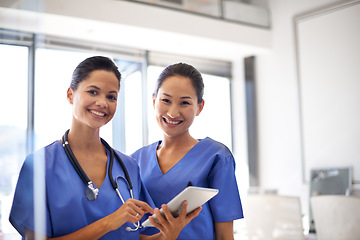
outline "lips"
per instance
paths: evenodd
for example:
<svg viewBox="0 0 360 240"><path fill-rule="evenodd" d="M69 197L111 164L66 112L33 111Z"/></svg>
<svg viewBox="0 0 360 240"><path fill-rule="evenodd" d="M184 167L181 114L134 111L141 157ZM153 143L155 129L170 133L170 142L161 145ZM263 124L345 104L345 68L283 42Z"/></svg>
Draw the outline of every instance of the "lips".
<svg viewBox="0 0 360 240"><path fill-rule="evenodd" d="M165 123L173 125L177 125L183 122L184 121L178 120L170 120L165 117L163 117L163 119Z"/></svg>
<svg viewBox="0 0 360 240"><path fill-rule="evenodd" d="M95 115L100 117L104 117L106 114L102 112L94 110L90 110L88 111Z"/></svg>

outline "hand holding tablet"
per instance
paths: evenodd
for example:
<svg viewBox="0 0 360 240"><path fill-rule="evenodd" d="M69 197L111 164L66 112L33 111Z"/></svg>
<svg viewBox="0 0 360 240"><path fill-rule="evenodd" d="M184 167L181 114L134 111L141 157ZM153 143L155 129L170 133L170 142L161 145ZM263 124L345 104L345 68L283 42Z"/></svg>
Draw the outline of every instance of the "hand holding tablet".
<svg viewBox="0 0 360 240"><path fill-rule="evenodd" d="M169 202L167 204L169 210L172 214L174 217L178 217L181 211L181 208L183 201L187 200L188 203L187 208L187 213L189 213L193 211L197 208L201 206L212 198L217 194L219 190L217 189L206 188L200 187L190 186L186 188L175 197ZM142 226L145 227L153 227L148 218L147 220L143 222ZM160 211L164 217L163 211L161 208ZM156 221L156 218L155 213L153 216Z"/></svg>

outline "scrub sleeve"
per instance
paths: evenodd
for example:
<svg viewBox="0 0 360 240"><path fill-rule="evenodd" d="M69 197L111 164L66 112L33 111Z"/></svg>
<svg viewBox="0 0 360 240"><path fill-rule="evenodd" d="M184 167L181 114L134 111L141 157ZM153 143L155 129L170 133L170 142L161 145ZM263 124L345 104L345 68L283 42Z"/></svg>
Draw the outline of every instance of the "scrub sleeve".
<svg viewBox="0 0 360 240"><path fill-rule="evenodd" d="M22 236L24 239L25 234L24 227L35 231L34 214L34 199L39 193L34 194L34 177L37 177L34 172L36 166L45 166L45 179L44 186L46 190L43 200L40 204L46 226L43 231L37 227L36 231L51 237L56 237L65 235L78 230L116 211L122 204L111 184L107 174L105 180L99 188L99 194L96 200L90 201L87 199L84 192L87 186L82 181L71 164L65 153L61 143L57 140L51 144L27 156L21 169L15 193L9 220L12 224ZM147 202L150 206L154 207L152 200L141 180L138 167L135 161L129 157L117 151L123 161L129 173L133 187L134 198ZM130 198L130 194L128 184L125 179L125 175L117 159L115 158L113 168L113 176L117 181L119 190L125 201ZM135 228L132 223L126 223L121 227L104 235L101 239L139 239L139 231L133 232L129 232L124 229L127 227ZM145 215L141 221L145 221Z"/></svg>

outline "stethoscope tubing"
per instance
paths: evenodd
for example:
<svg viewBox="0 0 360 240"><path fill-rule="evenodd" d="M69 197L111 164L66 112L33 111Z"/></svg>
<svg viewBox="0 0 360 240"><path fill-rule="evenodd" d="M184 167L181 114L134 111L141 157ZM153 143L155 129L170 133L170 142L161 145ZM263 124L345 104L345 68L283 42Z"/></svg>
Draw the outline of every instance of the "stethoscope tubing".
<svg viewBox="0 0 360 240"><path fill-rule="evenodd" d="M133 188L131 180L129 174L125 165L118 154L116 153L114 149L110 147L108 143L103 139L101 137L101 141L106 148L110 151L110 162L108 172L111 183L115 191L116 188L117 190L117 184L114 180L112 173L112 172L114 157L118 160L124 172L125 176L125 178L129 186L130 190L134 189Z"/></svg>
<svg viewBox="0 0 360 240"><path fill-rule="evenodd" d="M69 145L67 137L69 131L68 129L62 138L62 141L64 149L68 158L72 164L79 176L85 184L87 184L91 181L81 167L77 160L75 162L74 159L77 159L69 146Z"/></svg>
<svg viewBox="0 0 360 240"><path fill-rule="evenodd" d="M114 160L114 156L116 157L120 164L124 172L126 180L131 190L133 188L130 176L125 165L119 155L110 146L103 138L100 139L102 143L110 153L110 161L108 171L110 181L114 190L117 188L117 184L114 180L113 178L112 171ZM62 138L63 145L65 152L77 173L82 180L85 184L89 184L91 181L80 165L70 147L68 141L68 134L70 130L69 128L65 133Z"/></svg>
<svg viewBox="0 0 360 240"><path fill-rule="evenodd" d="M124 163L120 157L115 151L105 140L101 138L102 143L110 153L110 159L108 171L109 178L113 188L116 192L123 204L126 203L125 202L118 188L117 179L120 177L126 181L129 188L131 198L134 199L133 192L133 188L131 180L128 172L126 167ZM98 189L94 189L92 181L89 178L80 165L70 147L68 140L68 134L70 130L69 128L65 133L62 138L63 147L67 156L74 168L77 173L82 180L94 194L94 198L87 198L90 200L95 200L97 194L99 190ZM121 176L118 176L115 181L112 174L112 170L114 161L114 156L118 160L125 174L125 178ZM128 231L135 231L141 228L140 221L136 222L138 223L133 223L135 229L128 227L125 229Z"/></svg>

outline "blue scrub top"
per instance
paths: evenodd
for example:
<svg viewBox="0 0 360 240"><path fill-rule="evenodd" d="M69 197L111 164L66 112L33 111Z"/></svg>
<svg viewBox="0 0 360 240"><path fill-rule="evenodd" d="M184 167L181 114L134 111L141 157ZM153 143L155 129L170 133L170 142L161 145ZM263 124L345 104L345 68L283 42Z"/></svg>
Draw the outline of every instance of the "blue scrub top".
<svg viewBox="0 0 360 240"><path fill-rule="evenodd" d="M96 200L90 201L87 199L84 192L87 187L83 182L73 167L66 154L60 141L56 141L51 144L27 156L20 172L9 220L12 224L23 237L25 236L24 227L34 230L34 165L45 166L45 187L46 189L44 206L46 227L46 231L40 233L52 237L59 237L76 231L116 211L123 204L113 188L109 179L108 172L103 183L99 189L99 193ZM116 151L124 163L132 181L134 198L147 202L151 207L155 207L151 199L140 178L138 166L134 160L120 152ZM115 180L119 176L117 181L119 190L125 201L130 198L129 187L119 161L115 158L112 173ZM132 223L128 222L117 230L109 232L99 239L139 239L139 231L133 232L129 232L124 229L128 226L134 228ZM146 214L141 221L148 219ZM108 154L108 164L107 169L109 166L109 151Z"/></svg>
<svg viewBox="0 0 360 240"><path fill-rule="evenodd" d="M131 155L139 164L141 177L156 206L161 208L161 204L167 203L187 186L189 181L195 186L213 188L219 189L219 193L207 203L202 206L203 208L199 215L190 222L181 232L178 239L215 239L214 222L225 222L243 218L243 214L241 202L235 175L235 161L233 156L229 149L223 144L208 138L201 140L174 166L164 174L162 173L157 160L156 150L162 141L156 142L148 146L141 148Z"/></svg>

